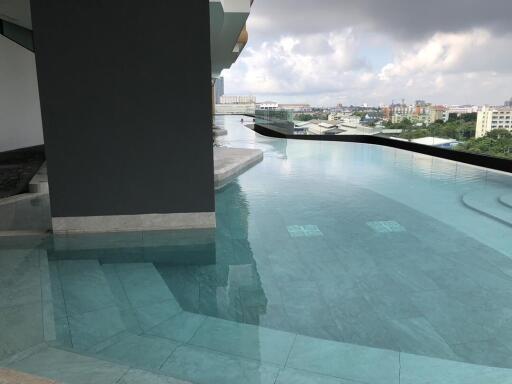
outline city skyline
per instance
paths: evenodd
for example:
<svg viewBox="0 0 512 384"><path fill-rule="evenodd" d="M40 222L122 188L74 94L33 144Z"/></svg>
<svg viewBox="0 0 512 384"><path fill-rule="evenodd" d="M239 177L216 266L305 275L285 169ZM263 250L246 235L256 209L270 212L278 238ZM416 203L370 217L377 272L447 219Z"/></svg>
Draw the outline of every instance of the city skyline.
<svg viewBox="0 0 512 384"><path fill-rule="evenodd" d="M346 1L323 0L321 4L304 1L279 0L279 4L266 0L258 0L255 4L247 25L251 33L249 43L237 62L225 73L227 94L253 94L260 100L273 100L277 102L306 102L312 105L363 104L375 105L388 104L393 100L425 98L436 104L479 104L501 105L509 99L512 86L512 57L507 53L512 43L512 28L506 19L512 12L512 4L503 0L493 0L490 5L459 0L446 3L438 0L428 3L413 0L405 7L396 7L396 2L369 0L353 3Z"/></svg>

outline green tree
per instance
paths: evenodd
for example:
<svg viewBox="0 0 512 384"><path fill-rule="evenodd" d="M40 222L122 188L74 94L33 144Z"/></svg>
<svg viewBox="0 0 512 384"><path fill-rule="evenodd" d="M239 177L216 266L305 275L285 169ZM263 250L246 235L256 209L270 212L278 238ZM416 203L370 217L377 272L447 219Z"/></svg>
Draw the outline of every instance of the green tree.
<svg viewBox="0 0 512 384"><path fill-rule="evenodd" d="M456 150L464 151L481 154L512 159L512 133L505 129L496 129L487 133L484 137L471 139L466 142L461 144L456 147Z"/></svg>

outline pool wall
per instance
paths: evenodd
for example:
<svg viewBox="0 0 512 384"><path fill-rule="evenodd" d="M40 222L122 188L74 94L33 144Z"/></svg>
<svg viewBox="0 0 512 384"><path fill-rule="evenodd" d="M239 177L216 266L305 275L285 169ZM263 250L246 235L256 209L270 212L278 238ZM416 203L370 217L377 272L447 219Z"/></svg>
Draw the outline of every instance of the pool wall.
<svg viewBox="0 0 512 384"><path fill-rule="evenodd" d="M396 148L415 152L441 158L496 170L512 173L512 161L507 159L494 157L472 153L453 150L419 144L406 141L396 140L373 135L286 135L269 129L260 125L255 124L254 129L256 132L265 136L290 139L303 140L333 141L348 142L353 142L378 145Z"/></svg>

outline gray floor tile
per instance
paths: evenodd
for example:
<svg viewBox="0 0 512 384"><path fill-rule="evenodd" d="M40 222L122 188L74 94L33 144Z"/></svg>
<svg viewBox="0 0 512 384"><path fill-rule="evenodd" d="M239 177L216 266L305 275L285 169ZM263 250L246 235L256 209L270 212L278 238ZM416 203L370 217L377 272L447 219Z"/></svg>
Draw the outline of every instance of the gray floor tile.
<svg viewBox="0 0 512 384"><path fill-rule="evenodd" d="M424 317L415 318L395 320L390 323L390 330L401 351L416 354L448 359L457 359L456 355L445 341L435 330L429 322Z"/></svg>
<svg viewBox="0 0 512 384"><path fill-rule="evenodd" d="M407 354L401 354L401 384L501 384L508 384L512 383L512 370L508 369L495 368L479 365L474 365L452 361Z"/></svg>
<svg viewBox="0 0 512 384"><path fill-rule="evenodd" d="M122 364L144 369L153 370L158 370L176 348L178 347L179 343L166 339L147 336L139 336L127 333L122 336L113 344L96 353L97 356L115 360Z"/></svg>
<svg viewBox="0 0 512 384"><path fill-rule="evenodd" d="M269 329L261 327L213 318L208 318L198 330L189 342L190 344L218 351L275 364L282 365L285 363L295 338L294 334Z"/></svg>
<svg viewBox="0 0 512 384"><path fill-rule="evenodd" d="M132 306L136 308L158 303L165 301L175 300L174 297L153 264L147 263L134 263L132 264L116 264L117 273L122 283L127 296Z"/></svg>
<svg viewBox="0 0 512 384"><path fill-rule="evenodd" d="M41 287L39 261L39 250L6 250L0 252L0 308L10 306L27 304L41 301Z"/></svg>
<svg viewBox="0 0 512 384"><path fill-rule="evenodd" d="M35 354L25 359L12 364L8 367L24 372L56 380L63 383L82 384L113 384L129 369L127 367L99 360L60 350L50 348Z"/></svg>
<svg viewBox="0 0 512 384"><path fill-rule="evenodd" d="M484 341L467 343L467 344L452 345L451 348L459 358L466 362L471 363L496 367L502 367L507 368L512 367L512 349L506 345L497 340L488 340Z"/></svg>
<svg viewBox="0 0 512 384"><path fill-rule="evenodd" d="M58 267L67 313L70 315L76 315L104 308L115 305L114 297L111 292L102 270L97 260L65 260L58 262Z"/></svg>
<svg viewBox="0 0 512 384"><path fill-rule="evenodd" d="M6 358L10 355L36 345L44 341L44 335L42 313L42 308L40 303L36 303L10 307L0 309L0 360Z"/></svg>
<svg viewBox="0 0 512 384"><path fill-rule="evenodd" d="M276 379L276 384L354 384L355 382L332 377L298 370L290 368L286 368L280 372L277 381Z"/></svg>
<svg viewBox="0 0 512 384"><path fill-rule="evenodd" d="M102 342L119 333L126 330L126 327L122 320L119 310L115 307L111 307L78 315L68 317L73 347L79 350L86 350L97 344Z"/></svg>
<svg viewBox="0 0 512 384"><path fill-rule="evenodd" d="M413 301L436 331L440 334L447 343L451 345L456 344L461 344L474 341L486 340L490 338L489 334L477 313L459 302L451 298L442 291L428 291L413 295Z"/></svg>
<svg viewBox="0 0 512 384"><path fill-rule="evenodd" d="M180 380L166 376L160 375L137 369L131 369L115 384L189 384L191 383Z"/></svg>
<svg viewBox="0 0 512 384"><path fill-rule="evenodd" d="M279 371L277 366L215 352L200 348L190 346L178 347L178 348L164 365L161 371L172 376L199 384L274 384Z"/></svg>
<svg viewBox="0 0 512 384"><path fill-rule="evenodd" d="M206 318L205 316L187 312L180 312L180 313L161 323L155 327L148 330L146 334L170 339L182 342L188 342L196 332L198 328L202 325Z"/></svg>
<svg viewBox="0 0 512 384"><path fill-rule="evenodd" d="M147 331L180 313L182 311L177 302L174 299L161 302L150 304L132 309L143 331Z"/></svg>
<svg viewBox="0 0 512 384"><path fill-rule="evenodd" d="M399 360L397 352L377 349L330 341L298 336L293 347L286 366L315 373L338 377L338 378L372 383L398 383L399 369Z"/></svg>

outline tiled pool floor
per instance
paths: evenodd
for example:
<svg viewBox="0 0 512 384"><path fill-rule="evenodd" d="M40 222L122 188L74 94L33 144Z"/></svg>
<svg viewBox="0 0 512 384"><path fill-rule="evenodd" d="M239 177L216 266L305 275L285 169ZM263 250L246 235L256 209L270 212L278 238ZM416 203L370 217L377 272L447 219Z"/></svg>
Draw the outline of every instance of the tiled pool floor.
<svg viewBox="0 0 512 384"><path fill-rule="evenodd" d="M39 349L0 364L26 372L74 383L91 382L86 370L98 370L94 383L151 382L177 383L177 379L199 384L240 383L316 384L333 383L465 383L512 383L512 228L504 222L465 206L460 197L481 190L497 198L477 203L486 213L496 210L495 199L509 195L511 178L462 166L451 176L451 162L423 164L421 159L400 159L393 149L276 140L260 137L238 124L239 119L227 117L217 122L230 132L220 142L265 149L265 160L216 193L217 230L52 237L33 241L0 241L0 360L43 342Z"/></svg>

